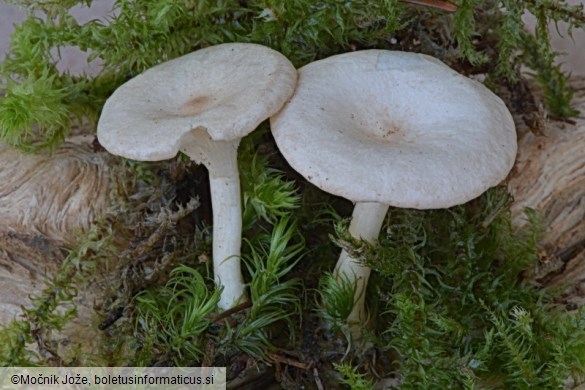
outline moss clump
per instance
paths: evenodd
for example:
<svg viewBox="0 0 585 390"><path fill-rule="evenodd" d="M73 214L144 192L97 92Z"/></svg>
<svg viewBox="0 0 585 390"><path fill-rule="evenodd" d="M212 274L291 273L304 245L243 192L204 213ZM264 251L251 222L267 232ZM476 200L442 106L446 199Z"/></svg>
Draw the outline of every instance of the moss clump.
<svg viewBox="0 0 585 390"><path fill-rule="evenodd" d="M520 273L538 264L538 242L542 228L538 214L527 209L528 226L518 232L512 228L508 208L509 197L503 189L493 189L469 204L441 211L394 210L389 213L388 226L379 248L371 255L369 262L379 273L376 290L381 298L378 309L383 320L376 321L378 337L386 342L386 347L401 356L399 374L404 388L464 386L469 383L479 386L514 388L560 388L571 376L577 382L585 372L585 311L570 314L555 304L554 295L522 278Z"/></svg>

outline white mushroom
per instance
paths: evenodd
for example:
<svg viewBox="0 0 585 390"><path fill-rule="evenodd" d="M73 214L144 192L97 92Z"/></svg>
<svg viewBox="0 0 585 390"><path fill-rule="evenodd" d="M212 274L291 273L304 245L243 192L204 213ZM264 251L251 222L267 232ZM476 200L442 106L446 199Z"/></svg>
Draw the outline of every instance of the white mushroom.
<svg viewBox="0 0 585 390"><path fill-rule="evenodd" d="M240 139L252 131L264 120L279 110L293 92L296 84L297 72L288 59L276 51L260 45L233 43L209 47L153 67L119 87L106 102L98 124L98 137L101 144L111 153L137 160L154 161L172 158L181 150L196 162L204 164L209 171L213 213L213 258L215 282L224 289L218 306L223 309L230 308L245 297L240 261L241 231L241 210L240 187L237 165L237 151Z"/></svg>
<svg viewBox="0 0 585 390"><path fill-rule="evenodd" d="M271 128L279 148L292 167L320 189L356 202L349 231L354 238L376 242L389 206L422 209L446 208L467 202L503 180L512 168L516 153L516 134L512 117L503 102L483 85L459 74L435 58L420 54L375 50L368 50L334 56L299 68L299 81L294 95L278 114L271 118ZM364 299L370 269L343 251L335 269L338 278L344 275L356 284L355 308L347 319L353 334L360 331L357 326L365 320Z"/></svg>

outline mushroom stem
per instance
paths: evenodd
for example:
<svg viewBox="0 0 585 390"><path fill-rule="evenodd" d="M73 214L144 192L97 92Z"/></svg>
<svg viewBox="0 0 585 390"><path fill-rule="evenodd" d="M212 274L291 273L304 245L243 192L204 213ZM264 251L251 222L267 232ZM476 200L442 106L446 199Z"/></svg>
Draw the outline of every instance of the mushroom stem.
<svg viewBox="0 0 585 390"><path fill-rule="evenodd" d="M212 248L215 284L224 287L218 304L221 309L226 310L239 303L244 296L244 285L241 271L240 258L242 224L240 190L239 180L236 173L235 178L219 177L210 177L210 185L213 216L213 241Z"/></svg>
<svg viewBox="0 0 585 390"><path fill-rule="evenodd" d="M345 279L354 283L355 288L354 303L353 309L347 319L350 330L353 335L360 333L359 329L366 320L365 303L366 288L371 269L363 265L360 260L353 257L343 249L335 268L334 274L339 281ZM354 209L351 222L348 231L353 238L362 239L371 243L376 243L389 206L385 204L374 202L357 202Z"/></svg>
<svg viewBox="0 0 585 390"><path fill-rule="evenodd" d="M218 306L223 310L227 310L241 302L245 297L245 287L241 271L241 248L242 218L240 184L237 160L237 151L239 144L239 140L229 141L213 141L206 135L196 130L191 133L192 138L186 137L185 146L183 150L191 159L206 166L209 173L213 220L213 238L212 249L215 285L223 288Z"/></svg>

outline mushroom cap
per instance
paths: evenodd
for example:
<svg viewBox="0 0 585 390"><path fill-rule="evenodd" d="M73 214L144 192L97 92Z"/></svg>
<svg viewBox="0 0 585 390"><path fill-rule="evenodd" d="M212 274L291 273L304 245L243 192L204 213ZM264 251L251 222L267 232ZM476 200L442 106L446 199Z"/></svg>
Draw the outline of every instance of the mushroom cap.
<svg viewBox="0 0 585 390"><path fill-rule="evenodd" d="M271 118L271 128L278 147L291 166L311 182L323 190L356 202L377 202L399 207L423 209L444 208L467 202L503 180L513 166L517 148L514 122L503 101L481 84L459 74L435 58L420 54L379 50L367 50L333 56L307 65L299 69L299 78L295 94L279 113Z"/></svg>
<svg viewBox="0 0 585 390"><path fill-rule="evenodd" d="M156 161L174 157L180 149L181 139L195 129L204 129L211 139L217 141L229 141L241 138L251 132L264 120L279 110L294 91L297 77L296 69L285 56L276 51L261 45L241 43L230 43L208 47L160 64L147 70L119 87L106 102L98 123L97 132L100 143L111 153L141 161Z"/></svg>

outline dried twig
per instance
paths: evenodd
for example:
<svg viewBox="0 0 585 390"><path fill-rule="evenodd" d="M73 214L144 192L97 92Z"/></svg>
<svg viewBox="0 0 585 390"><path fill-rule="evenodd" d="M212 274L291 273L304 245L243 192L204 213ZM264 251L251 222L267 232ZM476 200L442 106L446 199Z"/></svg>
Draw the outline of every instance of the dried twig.
<svg viewBox="0 0 585 390"><path fill-rule="evenodd" d="M439 9L448 12L457 12L458 6L450 1L440 0L401 0L399 1L415 4L424 6L436 9Z"/></svg>
<svg viewBox="0 0 585 390"><path fill-rule="evenodd" d="M315 380L316 385L318 389L319 390L324 390L324 387L320 379L318 370L315 366L315 368L313 368L313 376Z"/></svg>
<svg viewBox="0 0 585 390"><path fill-rule="evenodd" d="M307 364L294 359L289 358L272 352L268 352L268 356L276 362L277 362L298 368L305 370L309 369L313 366L312 362Z"/></svg>
<svg viewBox="0 0 585 390"><path fill-rule="evenodd" d="M250 301L246 301L229 309L212 316L211 317L211 321L214 322L218 322L236 313L246 309L252 306L252 304Z"/></svg>

